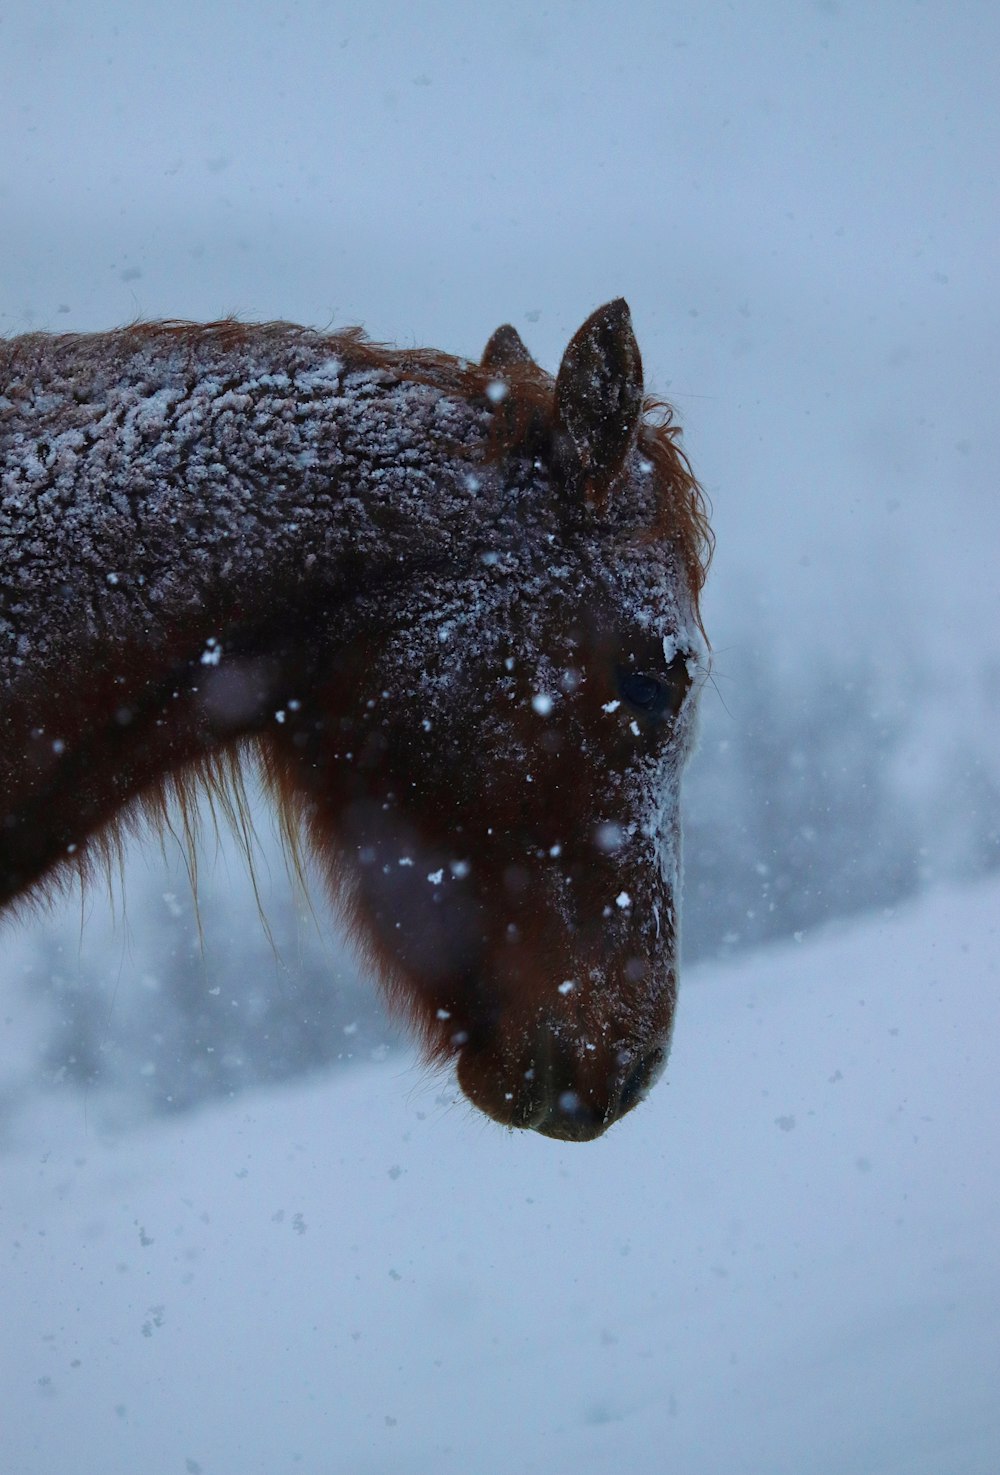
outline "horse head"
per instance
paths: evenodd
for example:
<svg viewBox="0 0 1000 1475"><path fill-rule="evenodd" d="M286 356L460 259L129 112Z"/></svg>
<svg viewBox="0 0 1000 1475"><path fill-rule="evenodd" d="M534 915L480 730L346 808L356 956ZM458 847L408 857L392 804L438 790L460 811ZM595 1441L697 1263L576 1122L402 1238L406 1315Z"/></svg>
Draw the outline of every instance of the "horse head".
<svg viewBox="0 0 1000 1475"><path fill-rule="evenodd" d="M271 740L268 764L284 801L302 815L360 942L434 1057L455 1059L459 1084L470 1101L500 1122L575 1141L596 1137L641 1099L665 1063L676 998L679 864L678 782L693 739L699 680L706 658L697 605L706 527L696 484L667 427L650 423L639 353L626 304L619 300L593 314L570 341L554 382L534 364L513 328L498 329L484 355L480 385L500 424L518 426L470 473L501 487L500 514L487 516L460 552L357 600L350 632Z"/></svg>

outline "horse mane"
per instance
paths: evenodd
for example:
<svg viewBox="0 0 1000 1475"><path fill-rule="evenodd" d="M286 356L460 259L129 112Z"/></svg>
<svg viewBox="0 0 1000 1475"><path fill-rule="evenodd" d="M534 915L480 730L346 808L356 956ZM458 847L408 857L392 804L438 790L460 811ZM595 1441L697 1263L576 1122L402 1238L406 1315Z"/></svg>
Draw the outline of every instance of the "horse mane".
<svg viewBox="0 0 1000 1475"><path fill-rule="evenodd" d="M330 333L277 319L253 324L232 316L206 323L180 319L137 321L121 329L92 334L30 334L0 342L0 358L12 369L34 343L87 345L97 359L127 355L146 346L169 345L206 349L225 356L249 345L322 345L342 360L348 371L378 371L404 382L424 384L473 404L490 414L489 437L483 449L486 460L497 463L508 456L529 455L550 442L555 420L554 377L529 358L495 369L436 349L399 347L369 339L361 327L347 327ZM659 495L654 520L639 535L646 540L670 540L678 551L689 585L700 626L699 600L714 548L706 497L679 442L680 431L672 404L651 394L644 399L638 449L652 464ZM499 384L505 393L498 401L495 391Z"/></svg>

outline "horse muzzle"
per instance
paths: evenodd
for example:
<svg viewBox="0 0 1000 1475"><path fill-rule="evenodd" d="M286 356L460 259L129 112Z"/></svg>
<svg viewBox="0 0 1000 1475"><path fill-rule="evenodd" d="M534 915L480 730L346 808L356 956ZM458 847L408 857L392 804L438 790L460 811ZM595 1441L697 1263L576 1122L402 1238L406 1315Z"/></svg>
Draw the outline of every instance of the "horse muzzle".
<svg viewBox="0 0 1000 1475"><path fill-rule="evenodd" d="M590 1141L600 1136L643 1098L663 1069L667 1054L665 1042L640 1050L612 1049L587 1043L568 1045L555 1032L544 1028L514 1051L500 1042L484 1048L465 1047L459 1055L457 1070L459 1086L472 1104L502 1125L531 1130L563 1141Z"/></svg>

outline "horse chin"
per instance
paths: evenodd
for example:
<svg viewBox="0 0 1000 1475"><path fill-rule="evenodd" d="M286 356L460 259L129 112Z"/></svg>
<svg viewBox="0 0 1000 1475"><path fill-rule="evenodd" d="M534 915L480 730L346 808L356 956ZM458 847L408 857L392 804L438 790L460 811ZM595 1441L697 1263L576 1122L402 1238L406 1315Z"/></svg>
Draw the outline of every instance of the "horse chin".
<svg viewBox="0 0 1000 1475"><path fill-rule="evenodd" d="M506 1127L532 1130L562 1141L590 1141L600 1136L642 1099L663 1068L666 1057L665 1043L636 1053L593 1051L583 1055L567 1048L554 1033L542 1030L534 1040L526 1040L520 1050L464 1047L457 1060L457 1078L464 1095L480 1111Z"/></svg>

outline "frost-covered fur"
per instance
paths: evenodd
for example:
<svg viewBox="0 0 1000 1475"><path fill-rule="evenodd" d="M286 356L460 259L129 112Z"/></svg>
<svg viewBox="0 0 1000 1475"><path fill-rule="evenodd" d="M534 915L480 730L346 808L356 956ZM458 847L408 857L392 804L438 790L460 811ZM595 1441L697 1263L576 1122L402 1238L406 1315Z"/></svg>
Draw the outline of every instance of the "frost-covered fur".
<svg viewBox="0 0 1000 1475"><path fill-rule="evenodd" d="M442 354L377 349L355 331L330 335L288 326L151 324L93 337L32 335L0 344L0 902L15 899L117 840L136 803L161 820L171 793L189 805L192 775L221 791L253 744L290 823L303 821L368 952L435 1052L458 1055L467 1093L494 1116L565 1136L591 1135L639 1095L666 1045L674 986L677 789L695 704L683 694L704 655L697 606L708 536L697 488L668 428L643 420L641 366L623 302L589 318L570 346L555 384L503 330L478 367ZM675 693L670 724L623 712L613 684L626 669L655 670ZM561 1109L550 1098L571 1056L579 1076ZM618 1105L608 1104L587 1073L597 1053ZM547 1078L544 1104L528 1080Z"/></svg>
<svg viewBox="0 0 1000 1475"><path fill-rule="evenodd" d="M276 596L290 582L330 590L349 558L368 582L413 559L450 558L472 534L471 519L490 514L483 478L473 491L469 471L485 433L485 413L433 384L404 379L394 364L372 362L352 335L330 336L279 326L240 331L225 325L200 332L155 326L95 337L33 336L0 345L0 507L4 597L0 615L0 681L5 692L38 662L70 657L92 642L106 653L139 637L155 651L179 622L193 621L211 633L233 608Z"/></svg>

